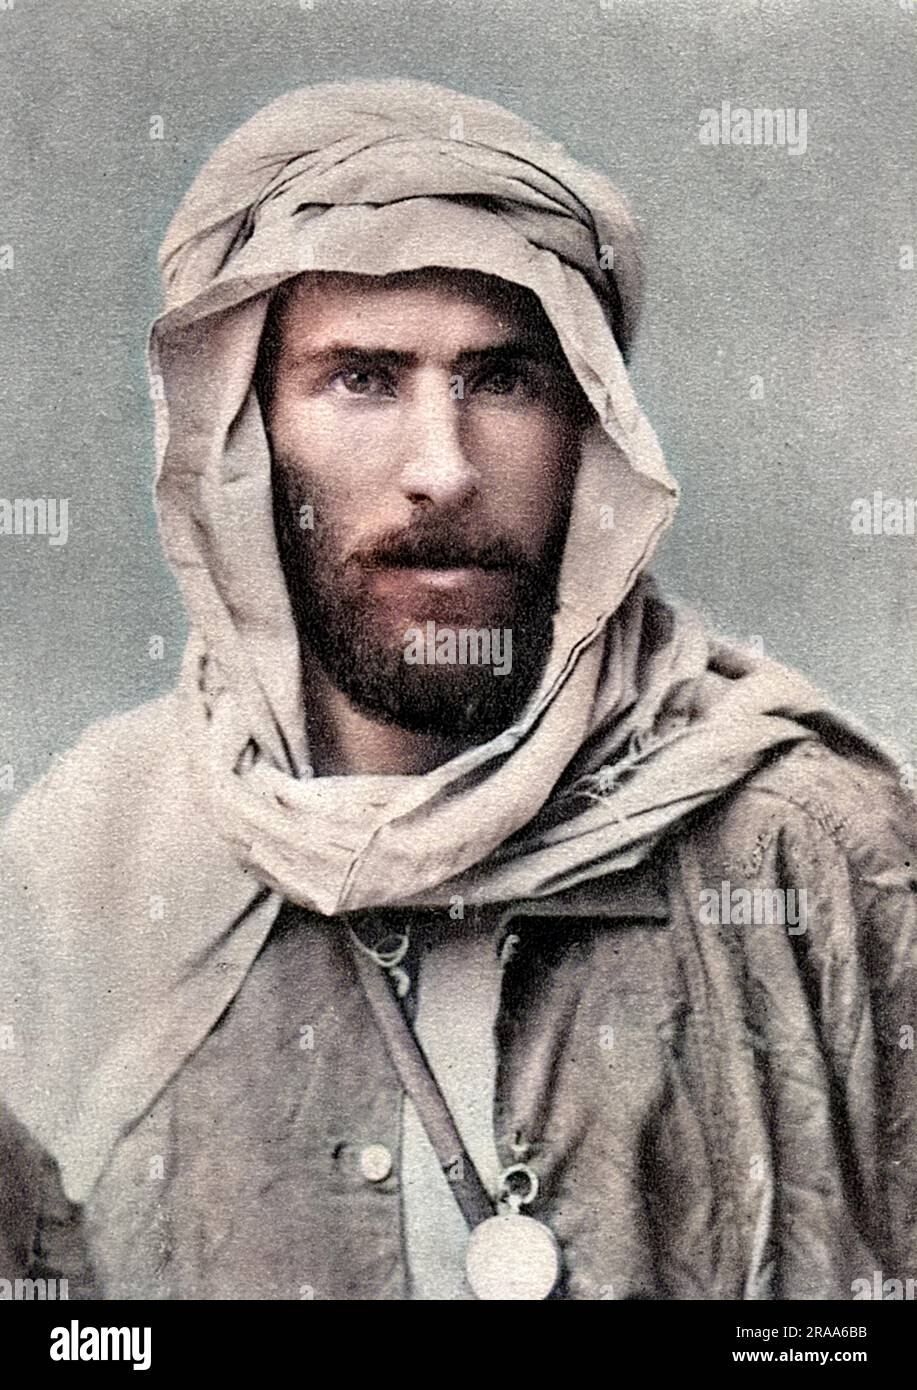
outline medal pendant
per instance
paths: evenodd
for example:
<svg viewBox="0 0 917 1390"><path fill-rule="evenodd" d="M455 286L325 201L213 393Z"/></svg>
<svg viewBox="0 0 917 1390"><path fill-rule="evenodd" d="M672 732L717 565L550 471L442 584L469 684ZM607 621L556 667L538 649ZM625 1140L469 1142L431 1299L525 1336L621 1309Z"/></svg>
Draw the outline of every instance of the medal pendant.
<svg viewBox="0 0 917 1390"><path fill-rule="evenodd" d="M511 1210L486 1219L472 1230L466 1254L466 1273L471 1290L479 1300L544 1300L556 1285L560 1269L560 1250L554 1234L547 1226L530 1217Z"/></svg>

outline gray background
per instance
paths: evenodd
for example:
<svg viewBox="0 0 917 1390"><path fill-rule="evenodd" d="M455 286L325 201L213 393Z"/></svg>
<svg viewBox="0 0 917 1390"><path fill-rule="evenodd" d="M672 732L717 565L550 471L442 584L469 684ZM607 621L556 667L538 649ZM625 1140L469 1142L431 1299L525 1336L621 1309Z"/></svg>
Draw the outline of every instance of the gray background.
<svg viewBox="0 0 917 1390"><path fill-rule="evenodd" d="M713 624L800 668L913 762L917 757L917 536L853 536L850 503L880 487L888 496L915 496L914 271L899 269L899 247L916 239L911 151L917 12L890 0L779 4L766 0L570 0L455 0L451 3L267 0L246 4L220 0L17 0L0 14L0 156L4 183L0 243L14 246L15 268L0 274L0 496L69 496L70 543L55 549L40 538L0 537L0 763L14 764L16 796L90 720L150 697L173 680L184 637L183 609L158 547L151 502L152 420L144 366L145 331L159 304L154 254L171 213L207 153L240 121L288 87L336 77L415 75L500 101L549 130L584 161L606 171L631 198L646 232L649 294L634 370L636 386L684 489L680 516L656 567L670 592L698 606ZM697 142L700 109L732 105L806 108L809 148L801 158L778 149L704 148ZM165 638L165 660L149 659L150 634ZM149 140L152 115L164 118L164 140ZM764 400L750 399L751 376L764 377Z"/></svg>

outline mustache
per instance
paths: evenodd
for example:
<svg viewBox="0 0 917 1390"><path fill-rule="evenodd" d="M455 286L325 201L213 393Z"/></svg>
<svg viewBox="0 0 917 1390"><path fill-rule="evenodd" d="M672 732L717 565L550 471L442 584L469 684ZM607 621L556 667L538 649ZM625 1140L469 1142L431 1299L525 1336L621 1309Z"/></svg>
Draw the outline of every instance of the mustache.
<svg viewBox="0 0 917 1390"><path fill-rule="evenodd" d="M530 571L537 567L515 544L503 538L478 538L456 535L438 522L433 525L422 524L386 534L370 544L351 552L347 563L366 569L393 568L479 568L485 570Z"/></svg>

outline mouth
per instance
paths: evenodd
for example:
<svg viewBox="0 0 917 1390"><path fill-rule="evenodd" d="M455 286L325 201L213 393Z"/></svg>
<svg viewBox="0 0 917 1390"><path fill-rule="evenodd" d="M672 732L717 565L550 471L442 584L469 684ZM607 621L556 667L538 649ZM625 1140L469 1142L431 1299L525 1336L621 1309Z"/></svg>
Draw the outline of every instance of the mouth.
<svg viewBox="0 0 917 1390"><path fill-rule="evenodd" d="M513 575L509 569L466 565L431 566L427 565L390 565L368 571L369 586L376 601L400 619L421 621L430 618L444 622L477 626L490 625L499 614L506 612L513 593Z"/></svg>
<svg viewBox="0 0 917 1390"><path fill-rule="evenodd" d="M389 573L398 577L398 582L403 582L405 578L420 586L441 589L455 589L479 582L486 576L499 575L500 571L489 569L475 565L453 566L419 566L395 566L390 568Z"/></svg>

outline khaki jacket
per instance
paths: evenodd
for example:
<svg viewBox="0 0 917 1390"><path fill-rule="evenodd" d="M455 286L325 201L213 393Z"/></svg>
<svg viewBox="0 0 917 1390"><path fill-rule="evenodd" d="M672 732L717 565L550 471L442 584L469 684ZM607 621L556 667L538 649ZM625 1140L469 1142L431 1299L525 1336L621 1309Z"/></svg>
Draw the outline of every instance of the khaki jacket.
<svg viewBox="0 0 917 1390"><path fill-rule="evenodd" d="M795 747L673 829L644 864L564 896L494 908L495 946L506 960L497 1028L495 1140L507 1166L523 1151L542 1181L537 1216L552 1227L562 1247L565 1277L557 1296L575 1298L852 1298L857 1278L912 1276L917 1268L917 852L911 803L886 768L812 741ZM107 1296L396 1299L410 1296L399 1196L400 1087L355 978L343 922L287 905L260 920L264 899L184 798L181 742L168 698L96 727L24 801L7 825L3 1015L15 1043L3 1051L7 1093L64 1167L71 1193L84 1200L93 1261ZM208 961L208 997L144 999L145 961L165 949L194 962L196 924L234 914L254 924ZM366 1145L385 1145L395 1161L382 1181L366 1178L359 1159ZM115 1134L103 1096L118 1102Z"/></svg>

